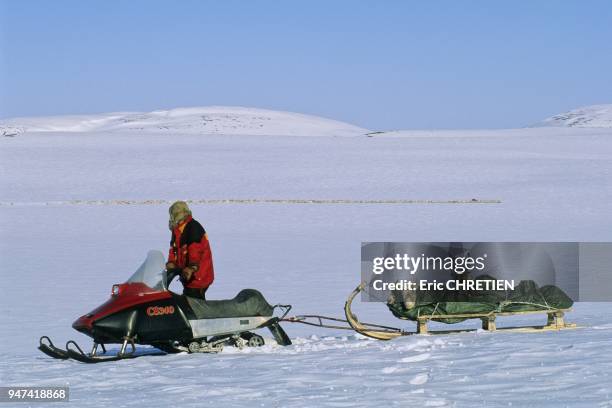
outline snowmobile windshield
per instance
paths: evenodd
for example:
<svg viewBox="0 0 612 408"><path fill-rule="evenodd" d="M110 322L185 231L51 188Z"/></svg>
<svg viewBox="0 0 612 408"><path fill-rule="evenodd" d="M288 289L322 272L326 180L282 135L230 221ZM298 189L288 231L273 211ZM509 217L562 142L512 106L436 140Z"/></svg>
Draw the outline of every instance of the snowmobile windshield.
<svg viewBox="0 0 612 408"><path fill-rule="evenodd" d="M148 253L146 258L142 264L128 280L127 283L142 283L152 289L159 291L166 291L166 282L165 259L162 253L156 250L150 250Z"/></svg>

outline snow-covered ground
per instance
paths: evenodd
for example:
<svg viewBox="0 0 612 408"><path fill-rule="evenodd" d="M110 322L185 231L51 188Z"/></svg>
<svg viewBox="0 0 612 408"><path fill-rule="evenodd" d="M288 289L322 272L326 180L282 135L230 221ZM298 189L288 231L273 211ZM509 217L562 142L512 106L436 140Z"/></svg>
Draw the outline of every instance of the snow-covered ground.
<svg viewBox="0 0 612 408"><path fill-rule="evenodd" d="M169 238L166 205L153 200L194 199L327 199L500 200L490 204L271 204L195 204L192 211L210 233L217 277L208 295L212 298L230 297L243 287L259 288L271 302L293 303L295 314L314 313L341 316L345 298L360 280L360 241L612 241L612 129L534 128L492 131L432 131L398 132L341 138L328 134L318 138L252 135L211 135L159 131L29 132L0 138L0 254L3 282L0 286L0 385L70 385L72 404L79 407L126 406L305 406L560 407L612 407L612 304L579 303L567 319L585 327L572 331L538 334L478 333L432 336L411 336L389 342L376 341L340 331L285 324L294 345L286 348L270 345L254 350L226 350L218 355L178 355L142 358L92 366L70 361L54 361L36 350L39 336L45 334L61 343L72 338L86 345L89 340L69 327L74 319L108 298L112 284L124 281L152 248L166 250ZM361 319L413 329L414 324L395 320L383 304L355 303L355 310ZM542 320L533 318L504 320L516 324ZM101 200L96 204L79 204L79 200ZM466 322L463 327L476 327L478 322Z"/></svg>

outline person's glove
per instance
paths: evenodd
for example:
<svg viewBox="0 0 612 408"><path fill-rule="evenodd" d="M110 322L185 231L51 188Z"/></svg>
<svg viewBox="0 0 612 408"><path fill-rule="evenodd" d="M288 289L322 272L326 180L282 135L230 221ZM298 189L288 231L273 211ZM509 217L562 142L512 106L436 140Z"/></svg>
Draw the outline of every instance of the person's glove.
<svg viewBox="0 0 612 408"><path fill-rule="evenodd" d="M196 270L196 268L189 266L190 267L186 267L182 270L181 277L183 281L188 282L190 281L192 277Z"/></svg>

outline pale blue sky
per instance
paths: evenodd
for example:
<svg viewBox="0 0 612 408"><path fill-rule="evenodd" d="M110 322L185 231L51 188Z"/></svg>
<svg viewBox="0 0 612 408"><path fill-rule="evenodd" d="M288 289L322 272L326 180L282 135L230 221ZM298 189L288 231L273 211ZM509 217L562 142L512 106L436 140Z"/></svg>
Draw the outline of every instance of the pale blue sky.
<svg viewBox="0 0 612 408"><path fill-rule="evenodd" d="M612 102L612 0L571 1L315 1L10 1L0 0L0 117L117 111L140 111L198 105L240 105L309 113L351 122L371 129L519 127L578 106Z"/></svg>

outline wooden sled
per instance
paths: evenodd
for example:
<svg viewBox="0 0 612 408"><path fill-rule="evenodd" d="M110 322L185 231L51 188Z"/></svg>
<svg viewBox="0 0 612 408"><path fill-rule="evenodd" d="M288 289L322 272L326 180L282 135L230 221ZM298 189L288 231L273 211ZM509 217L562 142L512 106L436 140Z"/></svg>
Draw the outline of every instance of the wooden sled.
<svg viewBox="0 0 612 408"><path fill-rule="evenodd" d="M478 329L457 329L430 331L427 325L430 320L449 318L455 318L478 319L482 320L482 329L492 332L498 331L507 332L519 332L536 333L546 331L555 331L578 328L576 324L565 322L565 314L572 309L550 309L534 311L506 312L497 312L447 315L435 315L419 316L417 319L417 328L416 332L404 331L380 330L374 330L361 324L356 315L352 312L351 307L353 299L363 290L364 284L362 283L350 294L345 304L345 314L349 325L357 332L365 336L381 340L390 340L397 337L418 334L422 335L435 334L446 334L468 332L476 331ZM509 327L498 328L496 324L496 317L504 316L529 315L530 314L547 314L547 321L546 325L535 326Z"/></svg>

